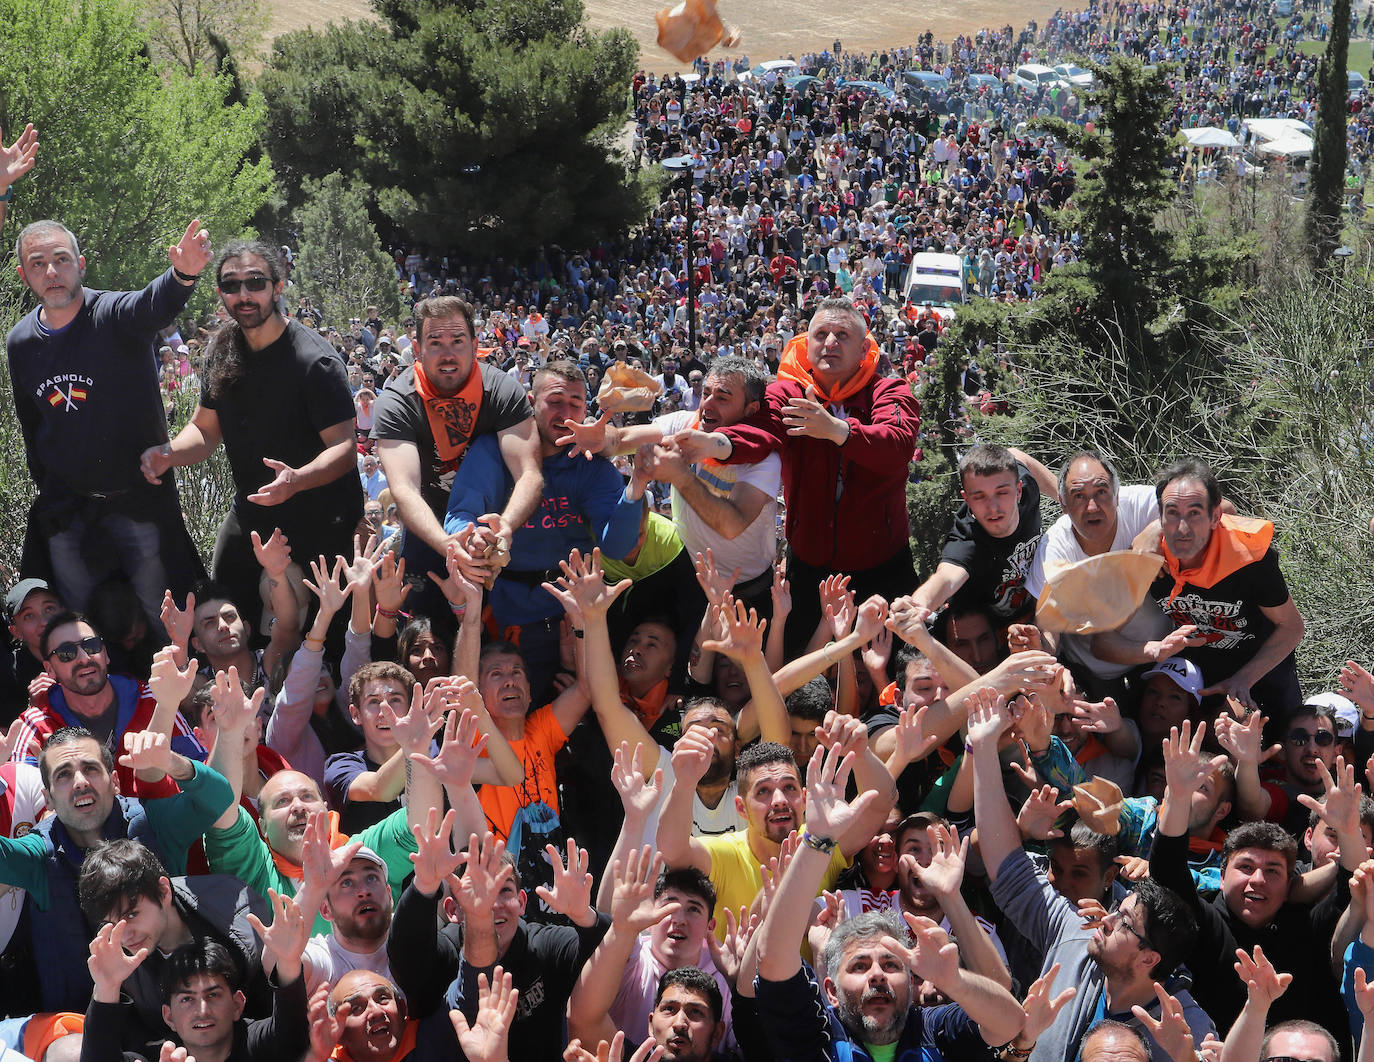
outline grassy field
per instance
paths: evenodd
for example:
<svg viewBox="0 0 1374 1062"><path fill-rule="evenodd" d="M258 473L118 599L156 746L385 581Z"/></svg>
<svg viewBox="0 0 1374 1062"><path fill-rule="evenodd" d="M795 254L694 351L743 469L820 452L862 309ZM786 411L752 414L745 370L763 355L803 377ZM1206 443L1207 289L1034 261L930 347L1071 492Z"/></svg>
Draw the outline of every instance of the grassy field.
<svg viewBox="0 0 1374 1062"><path fill-rule="evenodd" d="M1368 76L1371 64L1374 63L1374 42L1367 40L1351 40L1349 48L1347 68ZM1321 55L1325 49L1325 42L1317 40L1299 42L1298 50L1308 55Z"/></svg>

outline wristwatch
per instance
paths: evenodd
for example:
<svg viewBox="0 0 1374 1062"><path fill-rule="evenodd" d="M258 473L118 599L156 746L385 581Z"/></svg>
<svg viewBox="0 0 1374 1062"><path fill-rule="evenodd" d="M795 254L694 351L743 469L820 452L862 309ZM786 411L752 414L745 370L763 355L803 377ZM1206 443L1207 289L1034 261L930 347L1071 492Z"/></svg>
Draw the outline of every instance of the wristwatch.
<svg viewBox="0 0 1374 1062"><path fill-rule="evenodd" d="M837 846L837 841L830 838L816 836L808 831L803 831L800 838L802 843L825 855L830 855Z"/></svg>

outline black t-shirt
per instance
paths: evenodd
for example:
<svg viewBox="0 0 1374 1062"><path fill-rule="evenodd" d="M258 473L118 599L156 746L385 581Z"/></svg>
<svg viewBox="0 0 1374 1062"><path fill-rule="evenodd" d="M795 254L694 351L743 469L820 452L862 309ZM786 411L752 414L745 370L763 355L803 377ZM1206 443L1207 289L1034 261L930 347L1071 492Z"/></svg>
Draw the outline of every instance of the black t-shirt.
<svg viewBox="0 0 1374 1062"><path fill-rule="evenodd" d="M1024 466L1017 465L1022 490L1019 505L1019 521L1016 531L1005 538L994 538L983 529L966 505L961 506L941 554L941 561L957 565L968 572L968 580L955 596L955 602L987 609L1002 622L1014 622L1034 608L1035 601L1024 587L1025 576L1034 558L1041 534L1040 491L1035 479Z"/></svg>
<svg viewBox="0 0 1374 1062"><path fill-rule="evenodd" d="M440 461L422 399L415 390L415 370L411 365L380 395L374 409L373 439L405 441L415 445L420 456L421 472L421 493L432 510L441 520L447 508L450 487L461 458L450 466ZM482 377L483 399L468 441L484 434L502 431L532 417L532 409L525 390L519 383L485 361L478 361Z"/></svg>
<svg viewBox="0 0 1374 1062"><path fill-rule="evenodd" d="M1282 606L1290 595L1280 568L1276 550L1271 547L1260 560L1245 566L1206 589L1186 582L1171 602L1173 579L1165 569L1152 585L1150 594L1176 626L1196 624L1200 635L1208 639L1206 646L1184 650L1183 655L1197 664L1208 684L1229 677L1252 658L1275 627L1260 609Z"/></svg>
<svg viewBox="0 0 1374 1062"><path fill-rule="evenodd" d="M356 418L344 363L325 339L296 321L289 321L281 337L261 351L242 350L245 373L216 399L202 389L201 405L216 412L236 488L234 508L251 528L259 529L307 523L319 524L340 516L352 524L361 518L362 504L357 475L346 474L332 482L298 493L277 506L262 507L246 499L277 475L263 460L268 457L297 469L309 464L325 449L319 433L332 426Z"/></svg>

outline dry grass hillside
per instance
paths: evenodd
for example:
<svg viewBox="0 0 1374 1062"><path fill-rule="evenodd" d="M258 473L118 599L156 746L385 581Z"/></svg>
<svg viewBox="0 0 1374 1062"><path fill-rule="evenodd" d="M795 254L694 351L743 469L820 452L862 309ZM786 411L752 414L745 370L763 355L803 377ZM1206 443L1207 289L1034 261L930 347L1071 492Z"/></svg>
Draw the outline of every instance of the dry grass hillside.
<svg viewBox="0 0 1374 1062"><path fill-rule="evenodd" d="M1053 0L1033 0L1012 5L1004 0L957 0L951 3L932 0L870 0L857 9L848 5L824 4L809 0L755 0L750 4L720 0L721 18L739 26L743 34L742 49L755 61L822 49L838 38L847 49L870 49L909 43L928 29L944 39L991 24L1023 24L1028 18L1042 19L1061 5ZM655 0L585 0L590 22L595 27L627 26L641 43L641 62L646 68L662 73L682 66L656 46L654 14L659 5ZM367 0L272 0L272 35L344 19L374 17Z"/></svg>

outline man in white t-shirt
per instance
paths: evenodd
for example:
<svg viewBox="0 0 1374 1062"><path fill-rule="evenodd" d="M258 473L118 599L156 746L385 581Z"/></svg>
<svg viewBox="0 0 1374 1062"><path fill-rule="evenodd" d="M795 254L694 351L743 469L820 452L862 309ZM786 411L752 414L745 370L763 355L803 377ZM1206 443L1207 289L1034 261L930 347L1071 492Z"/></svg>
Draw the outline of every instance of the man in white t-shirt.
<svg viewBox="0 0 1374 1062"><path fill-rule="evenodd" d="M672 442L674 433L694 429L710 432L738 423L758 411L768 379L751 359L728 355L713 362L704 381L700 406L695 412L679 411L661 416L648 425L616 428L604 416L594 424L567 426L569 433L558 441L585 452L610 456L633 452L644 446L653 446L653 479L672 484L673 519L690 554L712 551L718 571L740 572L733 594L766 615L771 605L770 588L777 541L777 497L781 484L781 460L776 451L755 464L720 465L713 462L687 463Z"/></svg>
<svg viewBox="0 0 1374 1062"><path fill-rule="evenodd" d="M1065 512L1041 538L1039 548L1025 578L1026 589L1037 599L1043 591L1047 572L1105 553L1130 549L1136 536L1159 517L1159 506L1153 485L1120 485L1116 470L1101 456L1083 451L1070 457L1059 474L1059 490ZM1091 635L1061 634L1058 643L1058 655L1069 663L1092 700L1114 691L1110 686L1132 668L1104 660L1091 653ZM1121 631L1148 641L1167 633L1172 626L1149 598Z"/></svg>
<svg viewBox="0 0 1374 1062"><path fill-rule="evenodd" d="M332 926L331 933L314 935L307 944L303 960L308 992L312 994L323 983L336 984L343 975L354 970L363 969L391 978L386 946L393 910L393 903L385 860L369 847L363 845L354 854L336 880L325 891L320 913Z"/></svg>

